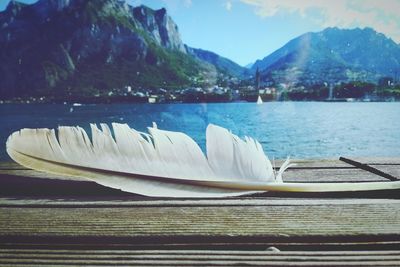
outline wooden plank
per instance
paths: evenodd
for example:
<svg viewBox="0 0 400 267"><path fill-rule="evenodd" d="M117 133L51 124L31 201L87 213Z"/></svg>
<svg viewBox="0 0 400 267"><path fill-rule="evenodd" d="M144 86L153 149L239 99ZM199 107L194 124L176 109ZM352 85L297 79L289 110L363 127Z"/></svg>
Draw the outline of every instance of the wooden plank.
<svg viewBox="0 0 400 267"><path fill-rule="evenodd" d="M111 256L110 259L98 257L94 258L90 257L84 257L80 258L72 257L48 257L10 258L0 258L0 264L66 264L76 264L107 265L146 264L155 266L175 264L184 265L199 265L203 266L206 264L218 265L225 264L229 265L246 264L258 265L273 264L277 265L296 262L306 266L313 263L315 267L319 263L323 265L329 263L332 265L347 263L351 267L350 263L362 263L372 265L371 263L378 263L382 264L387 263L399 262L400 258L397 256L383 256L373 257L375 256L347 257L343 256L339 257L314 257L310 256L288 257L258 257L254 258L238 257L211 257L206 255L202 257L162 257L158 256L150 257L139 257L119 256L119 259L113 259Z"/></svg>
<svg viewBox="0 0 400 267"><path fill-rule="evenodd" d="M334 167L347 167L351 166L342 161L340 161L338 156L338 158L313 159L291 159L291 162L296 163L298 167L323 167L327 166ZM380 165L400 165L400 157L355 157L344 155L342 156L365 164ZM283 160L276 160L275 162L278 167L285 161Z"/></svg>
<svg viewBox="0 0 400 267"><path fill-rule="evenodd" d="M254 206L326 206L336 205L338 206L349 205L400 205L400 199L368 199L350 198L330 199L308 198L293 198L271 197L260 197L256 198L250 197L239 197L219 199L171 199L139 197L109 198L65 198L61 199L53 198L3 198L0 198L0 207L11 207L34 208L42 207L45 208L58 207L73 208L77 207L86 208L121 207L202 207L230 207L235 206L239 207Z"/></svg>
<svg viewBox="0 0 400 267"><path fill-rule="evenodd" d="M80 181L85 179L64 177L25 169L4 169L0 171L0 195L7 196L23 196L31 196L35 195L40 196L49 196L53 195L64 196L72 195L81 196L95 196L118 195L125 196L130 194L117 190L115 190L101 186L91 181ZM337 167L313 167L298 167L288 169L284 174L283 181L292 182L319 182L346 181L350 182L363 181L386 181L386 179L372 173L352 167L341 168ZM396 165L373 165L386 172L396 176L400 177L400 168ZM343 194L332 197L350 197L347 195ZM374 197L385 197L386 192L383 193ZM358 193L353 196L360 197L364 197L364 195ZM267 196L277 196L278 194L268 193ZM67 179L68 183L57 181L63 181ZM329 193L323 197L329 197ZM74 180L79 180L79 184ZM285 196L283 193L278 195ZM393 194L392 197L397 197Z"/></svg>
<svg viewBox="0 0 400 267"><path fill-rule="evenodd" d="M291 162L296 164L295 168L353 168L354 166L348 164L342 161L337 158L330 158L326 159L291 159ZM385 165L400 166L400 157L358 157L344 156L351 159L365 164L374 165ZM281 166L284 160L276 160L274 164L278 167Z"/></svg>
<svg viewBox="0 0 400 267"><path fill-rule="evenodd" d="M283 176L286 181L338 181L375 181L380 180L385 181L386 179L375 174L352 167L341 168L333 167L304 167L300 168L298 167L290 168L285 172ZM7 177L28 177L48 179L74 180L79 181L87 181L86 179L82 178L57 175L25 169L0 169L0 179ZM371 165L394 176L400 177L400 167L396 165Z"/></svg>
<svg viewBox="0 0 400 267"><path fill-rule="evenodd" d="M109 261L81 261L67 262L62 260L57 262L45 261L37 261L33 262L27 261L17 260L13 262L5 261L6 266L11 266L15 267L24 266L32 266L32 265L45 267L50 266L115 266L113 265L122 266L133 266L137 267L142 266L398 266L398 261L361 261L350 262L346 261L325 262L305 261L300 262L281 261L241 261L239 262L235 261L219 260L195 261L191 260L179 261L170 261L166 260L160 261L155 260L149 261L121 261L117 262Z"/></svg>
<svg viewBox="0 0 400 267"><path fill-rule="evenodd" d="M301 182L308 181L315 181L313 182L322 181L384 181L388 180L384 178L369 172L353 168L345 169L337 169L289 169L284 173L283 177L285 181ZM0 170L0 181L6 177L27 177L49 179L56 179L76 181L88 181L83 178L77 178L57 175L34 171L32 170ZM398 177L400 176L400 170L398 167L388 166L378 166L379 169Z"/></svg>
<svg viewBox="0 0 400 267"><path fill-rule="evenodd" d="M46 242L42 241L39 243L16 240L8 242L0 242L0 249L36 249L67 250L135 250L211 250L215 251L226 250L261 251L269 251L271 248L283 251L376 251L381 250L383 251L396 250L400 247L400 240L365 240L360 239L354 240L336 241L323 238L319 240L314 239L297 241L293 240L283 240L261 239L255 241L249 242L245 240L242 243L237 240L233 243L225 240L210 240L210 242L203 241L187 243L183 242L178 243L164 242L153 242L139 243L127 242L123 243L109 242L105 243L98 239L96 243L82 242L80 243L68 241L68 243L62 242Z"/></svg>
<svg viewBox="0 0 400 267"><path fill-rule="evenodd" d="M291 162L298 164L296 167L312 168L316 168L321 167L321 168L328 167L352 167L336 158L327 159L291 159ZM360 162L365 164L380 165L400 165L400 157L356 157L346 156L346 157ZM7 161L0 162L0 170L7 169L28 169L11 160ZM275 160L274 162L277 167L281 166L285 160Z"/></svg>
<svg viewBox="0 0 400 267"><path fill-rule="evenodd" d="M382 171L387 173L395 177L400 180L400 165L386 165L388 164L380 165L375 165L371 164L370 166L371 166Z"/></svg>
<svg viewBox="0 0 400 267"><path fill-rule="evenodd" d="M87 179L76 177L67 176L50 174L50 173L41 172L33 170L27 169L1 169L0 172L0 179L5 176L24 177L40 178L47 179L58 179L62 180L81 181L88 181Z"/></svg>
<svg viewBox="0 0 400 267"><path fill-rule="evenodd" d="M337 159L332 159L310 160L306 160L295 159L290 161L297 164L296 168L297 167L308 168L317 168L322 167L320 168L331 167L353 167ZM0 162L0 170L28 170L28 168L24 167L13 161L6 161L4 162ZM284 161L285 160L276 160L274 162L277 167L281 166Z"/></svg>
<svg viewBox="0 0 400 267"><path fill-rule="evenodd" d="M65 252L59 253L45 253L34 251L31 253L15 253L15 251L8 253L0 252L0 261L6 259L17 259L32 260L36 259L59 260L57 259L70 261L71 260L114 260L118 261L121 257L127 260L153 260L157 259L162 260L208 260L212 259L217 260L235 260L239 262L244 260L249 261L272 260L288 260L292 261L307 260L341 261L368 260L400 260L400 253L382 254L384 253L375 254L372 252L360 254L343 254L337 253L333 255L325 254L316 255L279 253L280 252L273 253L253 254L255 253L221 254L223 253L216 254L202 251L197 253L175 253L168 251L157 251L153 253L138 251L136 253L126 252L117 254L107 252L103 254L95 253L90 254L80 253L69 253Z"/></svg>
<svg viewBox="0 0 400 267"><path fill-rule="evenodd" d="M351 181L349 182L358 181L387 181L387 179L372 173L362 170L354 168L340 169L333 168L331 169L288 169L283 175L284 181L291 182L326 182L333 181L338 182ZM387 165L385 170L391 169Z"/></svg>
<svg viewBox="0 0 400 267"><path fill-rule="evenodd" d="M9 256L16 255L29 255L29 257L52 256L58 256L67 255L71 256L75 255L78 257L91 256L96 257L109 256L114 257L122 255L133 256L148 256L152 257L156 256L165 257L179 257L202 256L207 255L210 257L220 256L245 257L253 256L268 257L285 256L289 257L294 256L311 256L316 257L321 256L326 256L330 257L337 256L400 256L400 250L357 251L281 251L274 248L263 250L191 250L145 250L112 249L114 250L108 249L14 249L0 248L0 256L9 255Z"/></svg>
<svg viewBox="0 0 400 267"><path fill-rule="evenodd" d="M164 259L232 259L239 260L243 259L252 260L268 259L272 260L285 259L289 259L293 260L306 258L318 260L323 259L328 260L338 260L338 257L345 257L342 259L352 260L359 259L372 260L399 259L400 255L400 251L396 250L384 251L292 251L266 250L262 251L228 250L118 250L105 250L101 249L91 250L76 250L71 249L67 250L59 250L55 249L51 250L33 249L0 249L0 258L30 258L34 259L47 258L61 258L70 259L74 258L99 259L117 259L121 257L133 259L153 259L157 258Z"/></svg>
<svg viewBox="0 0 400 267"><path fill-rule="evenodd" d="M225 251L197 250L193 251L181 250L177 251L161 250L115 250L111 251L101 250L87 250L83 251L73 250L63 250L59 251L55 250L46 251L36 250L0 250L0 264L6 264L9 266L20 266L26 264L52 265L71 266L111 265L126 266L147 266L151 265L162 266L235 266L239 265L260 266L372 266L393 266L400 261L400 255L399 251L379 251L337 252L333 251L321 252L287 251L289 252L253 251Z"/></svg>
<svg viewBox="0 0 400 267"><path fill-rule="evenodd" d="M349 158L360 162L365 164L378 165L376 164L383 165L400 165L400 157L357 157L351 158L353 157L347 157Z"/></svg>
<svg viewBox="0 0 400 267"><path fill-rule="evenodd" d="M259 206L239 206L225 207L210 206L200 207L196 206L184 207L114 207L92 208L30 208L12 207L0 208L0 240L15 240L21 237L30 240L46 240L53 237L71 240L87 240L91 242L99 239L135 242L152 242L157 239L161 242L199 242L211 240L225 240L230 242L241 241L251 242L263 239L280 240L286 240L319 239L323 237L327 240L356 240L358 237L363 240L399 240L400 218L400 207L398 203L378 204L365 204L296 206L279 205Z"/></svg>
<svg viewBox="0 0 400 267"><path fill-rule="evenodd" d="M0 161L0 170L3 170L18 169L16 170L21 169L27 169L27 168L22 166L15 162L10 160L11 161Z"/></svg>
<svg viewBox="0 0 400 267"><path fill-rule="evenodd" d="M293 160L297 165L294 167L287 170L284 175L284 180L290 182L308 182L312 181L316 182L331 181L385 181L386 179L372 173L358 169L348 164L338 160L320 160L316 161L310 160ZM12 177L28 177L50 179L56 179L78 181L87 181L86 179L82 178L48 174L27 169L12 162L0 162L0 181ZM396 158L373 159L359 158L354 159L364 163L376 163L370 166L375 167L396 177L400 177L400 169L399 165L392 165L396 162L400 162L400 159Z"/></svg>

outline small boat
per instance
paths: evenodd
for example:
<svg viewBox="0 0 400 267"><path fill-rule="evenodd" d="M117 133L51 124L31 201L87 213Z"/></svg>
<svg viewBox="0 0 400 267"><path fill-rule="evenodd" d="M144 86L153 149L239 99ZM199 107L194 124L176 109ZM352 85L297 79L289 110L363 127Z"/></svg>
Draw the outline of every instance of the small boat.
<svg viewBox="0 0 400 267"><path fill-rule="evenodd" d="M256 103L259 104L263 104L263 102L261 96L259 95Z"/></svg>

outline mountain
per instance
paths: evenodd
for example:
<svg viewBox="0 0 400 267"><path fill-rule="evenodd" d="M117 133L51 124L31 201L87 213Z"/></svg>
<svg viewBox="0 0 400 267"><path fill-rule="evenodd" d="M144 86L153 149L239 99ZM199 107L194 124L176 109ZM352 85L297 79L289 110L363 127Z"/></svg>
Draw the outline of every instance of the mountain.
<svg viewBox="0 0 400 267"><path fill-rule="evenodd" d="M261 60L257 60L252 67L252 71L255 72L257 68L261 71L261 80L266 82L308 85L327 82L328 83L346 82L356 80L376 83L381 78L387 76L394 77L400 74L400 46L392 40L370 28L358 29L348 29L328 28L320 32L314 33L307 33L292 40L282 47Z"/></svg>
<svg viewBox="0 0 400 267"><path fill-rule="evenodd" d="M29 5L11 1L5 10L0 13L0 88L1 98L9 98L21 96L55 96L59 98L108 95L127 86L135 88L176 88L185 86L211 84L215 82L220 72L225 72L224 63L217 65L220 61L228 63L228 59L221 59L214 65L193 54L193 49L187 48L182 42L177 26L164 9L153 10L145 6L133 7L120 0L40 0L34 4ZM229 62L232 66L233 73L240 72L233 62Z"/></svg>
<svg viewBox="0 0 400 267"><path fill-rule="evenodd" d="M215 53L207 50L193 48L186 46L186 49L188 53L199 59L207 62L215 66L221 71L229 75L235 76L237 77L244 78L250 75L250 73L248 69L241 66L231 60L228 59L224 57L222 57Z"/></svg>
<svg viewBox="0 0 400 267"><path fill-rule="evenodd" d="M253 67L254 63L252 62L253 63L249 63L245 65L245 68L251 69Z"/></svg>

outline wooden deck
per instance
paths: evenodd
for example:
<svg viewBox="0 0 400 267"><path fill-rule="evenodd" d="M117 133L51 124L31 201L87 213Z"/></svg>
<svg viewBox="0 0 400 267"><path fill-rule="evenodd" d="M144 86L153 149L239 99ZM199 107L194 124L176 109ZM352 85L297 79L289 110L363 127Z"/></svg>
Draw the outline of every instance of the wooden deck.
<svg viewBox="0 0 400 267"><path fill-rule="evenodd" d="M0 163L0 266L219 266L400 266L400 192L383 192L373 195L364 193L335 195L301 194L278 194L266 193L251 197L216 199L166 199L142 197L103 187L91 182L61 180L57 177L29 170L10 162ZM284 177L284 181L378 181L386 179L337 160L299 161L297 166L288 170ZM400 158L380 159L357 159L396 177L400 177Z"/></svg>

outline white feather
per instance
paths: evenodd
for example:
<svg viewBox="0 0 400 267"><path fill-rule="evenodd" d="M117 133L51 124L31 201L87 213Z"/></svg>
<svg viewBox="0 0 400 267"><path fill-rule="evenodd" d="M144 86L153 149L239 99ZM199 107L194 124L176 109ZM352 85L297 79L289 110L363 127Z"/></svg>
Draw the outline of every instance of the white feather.
<svg viewBox="0 0 400 267"><path fill-rule="evenodd" d="M224 128L212 124L207 127L206 136L207 156L210 166L217 175L231 180L233 179L256 180L269 181L271 182L275 180L272 166L259 143L250 138L246 137L244 141Z"/></svg>
<svg viewBox="0 0 400 267"><path fill-rule="evenodd" d="M112 123L115 140L108 125L102 124L100 130L95 124L91 124L92 140L81 127L58 127L58 141L54 130L44 129L24 129L11 135L7 142L7 151L14 160L21 164L34 169L65 175L84 177L103 185L139 194L151 196L180 197L210 197L233 196L253 193L258 191L225 188L207 185L208 182L230 181L240 179L272 181L273 172L269 162L258 143L248 138L244 141L233 135L221 127L210 125L207 130L207 147L209 151L209 160L205 157L200 148L192 139L183 133L159 130L155 127L149 129L149 135L137 132L125 124ZM233 147L230 151L223 148L227 143ZM225 163L227 158L231 158L230 167ZM226 143L221 142L226 139Z"/></svg>
<svg viewBox="0 0 400 267"><path fill-rule="evenodd" d="M283 183L283 181L282 176L284 171L291 167L295 166L297 164L291 163L290 164L290 159L289 156L281 166L279 169L279 170L275 175L275 181L279 183Z"/></svg>
<svg viewBox="0 0 400 267"><path fill-rule="evenodd" d="M81 127L59 127L57 136L55 130L43 129L23 129L10 135L6 145L9 156L22 165L36 170L88 179L105 186L147 196L166 197L221 197L245 195L265 191L306 192L327 192L396 189L400 188L400 182L330 183L282 183L282 173L291 166L288 158L276 175L260 144L247 136L243 140L223 128L210 124L207 129L207 159L197 144L189 137L182 133L159 130L155 127L149 129L149 134L141 133L124 124L112 123L113 132L106 124L101 124L99 129L95 124L91 124L92 136L91 140Z"/></svg>

